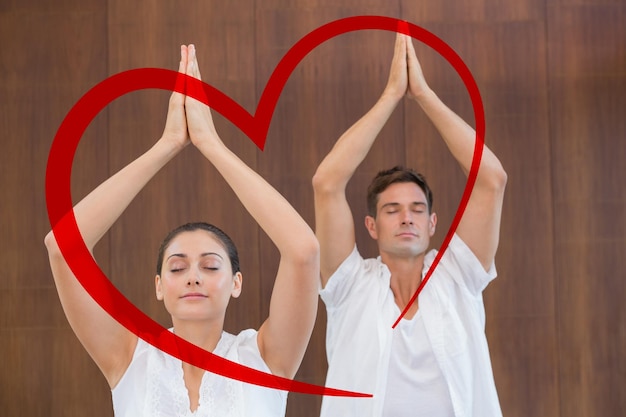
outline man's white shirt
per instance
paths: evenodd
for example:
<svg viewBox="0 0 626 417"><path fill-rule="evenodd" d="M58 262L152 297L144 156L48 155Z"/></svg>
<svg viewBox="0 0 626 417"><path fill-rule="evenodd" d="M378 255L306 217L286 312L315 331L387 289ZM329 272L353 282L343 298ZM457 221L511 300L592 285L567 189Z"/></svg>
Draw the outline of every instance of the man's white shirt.
<svg viewBox="0 0 626 417"><path fill-rule="evenodd" d="M391 355L398 354L392 347L394 343L394 332L402 331L391 327L400 314L390 287L390 272L380 259L363 259L356 247L330 278L325 288L319 292L326 306L328 318L326 344L329 367L325 386L373 394L373 398L323 397L321 417L386 417L395 404L386 403L387 391L394 389L409 392L420 387L405 386L399 387L393 385L399 380L392 375L401 362L391 362ZM444 411L447 399L455 417L502 417L493 376L485 332L485 316L482 292L496 276L495 265L486 271L473 253L458 236L454 235L447 249L418 299L419 311L414 319L421 320L434 359L448 393L440 385L437 390ZM424 277L438 252L432 249L426 254L423 272ZM393 413L393 417L416 416L421 411L413 404L402 414ZM432 406L425 404L423 409Z"/></svg>

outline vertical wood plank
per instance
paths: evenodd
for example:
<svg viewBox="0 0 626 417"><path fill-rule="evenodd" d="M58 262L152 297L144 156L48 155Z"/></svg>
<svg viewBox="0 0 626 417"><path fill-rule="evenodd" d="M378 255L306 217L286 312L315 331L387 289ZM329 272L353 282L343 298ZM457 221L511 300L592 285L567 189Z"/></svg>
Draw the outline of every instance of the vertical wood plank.
<svg viewBox="0 0 626 417"><path fill-rule="evenodd" d="M50 228L46 212L44 184L48 152L56 131L65 115L83 93L106 75L106 38L101 35L105 33L106 17L102 3L95 1L73 2L69 1L52 4L32 2L3 2L0 8L0 121L3 151L0 155L0 187L6 195L1 204L0 228L4 236L0 249L0 262L6 266L0 286L1 313L0 326L0 415L7 416L27 415L74 416L89 414L92 409L107 409L107 392L97 380L92 385L99 393L85 392L83 396L73 396L76 381L98 376L99 372L71 331L62 312L51 274L43 239ZM71 186L74 195L81 195L94 185L81 174L87 170L97 177L105 177L108 163L103 140L106 136L106 115L96 118L84 135L76 155ZM70 378L59 378L62 368ZM106 248L98 253L106 260Z"/></svg>
<svg viewBox="0 0 626 417"><path fill-rule="evenodd" d="M234 332L251 327L258 328L261 321L259 306L258 227L242 206L220 175L194 147L190 146L166 166L142 192L112 230L112 279L136 305L153 315L165 326L171 326L170 316L153 295L156 254L161 241L168 231L181 224L191 221L207 221L223 229L238 244L245 281L241 298L231 302L225 325L227 330ZM253 1L241 1L228 3L206 2L168 3L156 6L150 1L129 3L122 1L111 1L109 9L110 66L112 73L139 67L159 67L177 70L180 57L180 44L196 44L203 79L247 108L254 105ZM149 148L162 135L170 92L152 91L133 92L110 106L110 148L112 173ZM255 147L240 131L214 111L218 132L231 149L255 169Z"/></svg>
<svg viewBox="0 0 626 417"><path fill-rule="evenodd" d="M623 232L626 226L626 194L624 190L626 147L624 139L626 132L626 100L623 95L626 90L626 11L625 4L607 1L599 3L562 1L551 4L548 10L549 23L550 115L553 143L551 159L553 163L555 226L555 267L558 291L560 364L559 373L562 414L570 416L623 415L626 410L626 397L623 393L626 382L626 331L623 325L626 315L623 301L626 294L623 273L626 263L623 254L626 249L626 241Z"/></svg>

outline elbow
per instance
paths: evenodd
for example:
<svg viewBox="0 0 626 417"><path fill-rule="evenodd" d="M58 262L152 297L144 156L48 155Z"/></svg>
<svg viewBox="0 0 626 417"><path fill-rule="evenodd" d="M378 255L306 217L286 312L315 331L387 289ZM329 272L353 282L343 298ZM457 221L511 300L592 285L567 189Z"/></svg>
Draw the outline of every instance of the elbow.
<svg viewBox="0 0 626 417"><path fill-rule="evenodd" d="M330 194L338 192L343 192L346 185L346 181L341 180L339 176L333 174L327 170L326 171L321 165L317 170L312 179L312 183L313 189L315 194L319 195L324 194Z"/></svg>
<svg viewBox="0 0 626 417"><path fill-rule="evenodd" d="M498 162L495 166L491 166L488 172L488 175L484 176L481 182L487 187L494 193L499 194L503 194L505 190L508 179L508 175L500 163Z"/></svg>
<svg viewBox="0 0 626 417"><path fill-rule="evenodd" d="M60 250L56 239L53 232L51 231L45 236L44 241L44 243L49 255L60 254Z"/></svg>
<svg viewBox="0 0 626 417"><path fill-rule="evenodd" d="M304 267L319 267L320 257L320 246L318 241L314 234L311 231L306 238L300 239L297 245L290 248L290 252L288 256L296 263Z"/></svg>
<svg viewBox="0 0 626 417"><path fill-rule="evenodd" d="M316 193L321 191L327 187L328 181L324 172L318 167L312 179L312 184L313 188Z"/></svg>
<svg viewBox="0 0 626 417"><path fill-rule="evenodd" d="M508 176L506 172L502 166L500 165L494 176L494 185L495 189L503 193L504 193L508 179Z"/></svg>
<svg viewBox="0 0 626 417"><path fill-rule="evenodd" d="M320 256L320 246L318 241L316 237L311 230L310 236L303 242L301 249L302 257L304 262L310 263L319 264Z"/></svg>

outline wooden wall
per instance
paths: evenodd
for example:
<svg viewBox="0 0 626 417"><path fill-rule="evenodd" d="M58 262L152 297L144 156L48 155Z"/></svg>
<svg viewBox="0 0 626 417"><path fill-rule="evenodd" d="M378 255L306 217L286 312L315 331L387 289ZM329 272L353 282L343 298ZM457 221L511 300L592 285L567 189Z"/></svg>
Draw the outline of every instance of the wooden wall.
<svg viewBox="0 0 626 417"><path fill-rule="evenodd" d="M0 249L0 416L112 416L108 385L70 330L58 301L42 240L49 229L45 206L44 181L48 151L56 130L69 109L89 88L113 73L137 67L177 68L179 44L197 44L203 78L253 113L268 78L284 53L305 34L331 20L354 15L372 14L403 18L438 35L464 59L479 85L486 111L486 142L502 160L509 176L497 263L499 278L486 290L487 330L496 381L505 416L626 416L626 272L626 167L626 3L622 0L480 0L376 1L283 0L181 1L65 0L57 2L0 0L0 191L0 227L3 237ZM384 86L392 53L393 33L365 31L340 36L316 48L290 76L275 111L265 151L261 152L232 125L217 115L218 130L231 148L277 187L313 226L311 176L338 136L373 104ZM114 283L141 309L167 326L169 317L152 295L155 257L161 238L172 227L189 220L206 220L222 226L238 242L245 276L244 294L229 307L227 331L258 326L266 315L278 254L212 167L189 148L151 182L96 249L97 260ZM433 129L413 102L400 105L348 189L358 224L364 214L364 188L377 170L400 162L425 172L435 191L435 208L439 215L438 246L456 209L465 181ZM154 143L162 131L169 93L153 90L132 93L115 101L92 122L79 146L71 179L76 200ZM473 109L463 83L446 61L427 46L416 45L428 81L449 106L473 124ZM326 366L324 348L325 312L321 303L318 322L297 379L323 385ZM291 394L287 416L318 416L320 397ZM358 242L367 255L375 255L375 246L358 226Z"/></svg>

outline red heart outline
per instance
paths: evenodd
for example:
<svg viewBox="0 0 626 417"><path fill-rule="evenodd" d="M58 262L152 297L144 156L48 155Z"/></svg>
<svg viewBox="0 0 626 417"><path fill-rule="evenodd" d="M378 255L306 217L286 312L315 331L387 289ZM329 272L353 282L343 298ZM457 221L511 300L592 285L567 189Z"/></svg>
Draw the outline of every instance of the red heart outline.
<svg viewBox="0 0 626 417"><path fill-rule="evenodd" d="M455 68L467 88L473 105L476 125L476 141L471 168L462 198L450 228L431 267L411 301L413 302L432 274L458 226L475 183L484 143L485 122L481 96L470 71L453 49L435 35L411 23L384 16L355 16L333 21L312 31L295 44L283 57L269 79L253 116L231 99L215 88L196 79L165 69L147 68L125 71L109 77L88 91L70 110L61 124L51 146L46 172L46 199L49 221L63 256L80 283L99 305L128 330L159 349L183 361L217 374L256 385L294 392L319 395L359 397L371 397L371 394L356 393L296 381L279 377L237 364L208 352L168 331L137 308L115 287L98 266L83 241L74 216L70 185L72 163L82 135L95 116L114 99L133 91L152 88L181 92L204 102L240 128L259 148L263 149L275 107L286 81L300 61L317 46L327 40L344 33L361 30L374 29L405 33L435 49ZM394 325L405 315L405 309Z"/></svg>

